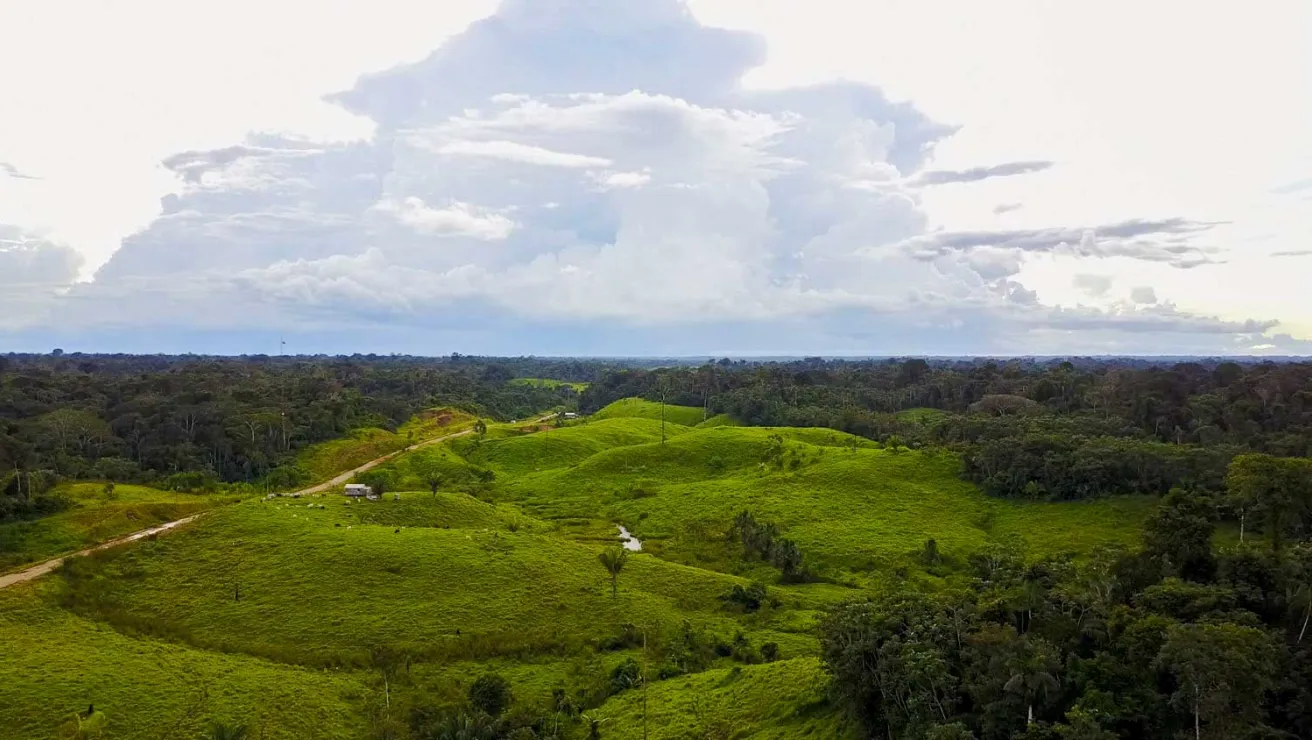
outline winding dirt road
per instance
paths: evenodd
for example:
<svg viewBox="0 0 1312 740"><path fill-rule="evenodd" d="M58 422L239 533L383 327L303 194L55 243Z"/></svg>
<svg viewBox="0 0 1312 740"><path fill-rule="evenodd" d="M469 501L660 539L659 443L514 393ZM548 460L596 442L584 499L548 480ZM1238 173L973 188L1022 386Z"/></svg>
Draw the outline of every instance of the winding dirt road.
<svg viewBox="0 0 1312 740"><path fill-rule="evenodd" d="M177 520L108 541L72 554L45 561L18 572L0 576L0 589L33 580L51 572L61 565L67 558L87 555L97 551L114 547L167 531L195 520L204 514L198 514Z"/></svg>
<svg viewBox="0 0 1312 740"><path fill-rule="evenodd" d="M323 483L295 492L289 495L302 495L322 492L344 484L357 474L367 471L399 455L451 439L471 434L474 430L470 428L463 431L429 439L379 457L350 470L346 471Z"/></svg>
<svg viewBox="0 0 1312 740"><path fill-rule="evenodd" d="M24 570L0 576L0 589L30 581L52 572L68 558L88 555L94 552L133 542L152 535L162 533L195 520L204 514L198 514L111 540L89 548L33 565ZM344 484L357 474L371 469L399 455L451 439L471 434L472 428L463 431L432 438L384 455L338 475L330 480L296 492L292 496L319 493ZM553 417L549 414L530 423L539 423Z"/></svg>

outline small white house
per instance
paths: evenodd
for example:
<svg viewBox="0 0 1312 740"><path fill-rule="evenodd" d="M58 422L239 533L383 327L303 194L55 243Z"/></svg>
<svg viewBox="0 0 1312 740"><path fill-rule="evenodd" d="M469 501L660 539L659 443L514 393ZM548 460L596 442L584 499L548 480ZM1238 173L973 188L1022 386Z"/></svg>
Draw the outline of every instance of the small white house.
<svg viewBox="0 0 1312 740"><path fill-rule="evenodd" d="M363 484L346 484L344 492L347 497L352 498L373 498L374 496L371 486Z"/></svg>

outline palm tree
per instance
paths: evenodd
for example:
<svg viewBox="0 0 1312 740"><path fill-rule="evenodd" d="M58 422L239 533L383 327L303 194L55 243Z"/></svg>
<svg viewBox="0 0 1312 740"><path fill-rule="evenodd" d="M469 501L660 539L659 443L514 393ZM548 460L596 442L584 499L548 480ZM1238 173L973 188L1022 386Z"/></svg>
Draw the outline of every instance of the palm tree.
<svg viewBox="0 0 1312 740"><path fill-rule="evenodd" d="M1050 693L1059 689L1060 683L1055 676L1059 665L1054 648L1044 640L1024 637L1021 652L1012 663L1009 670L1012 675L1004 685L1004 690L1021 696L1027 705L1027 725L1032 724L1034 719L1033 707L1036 699L1046 699Z"/></svg>
<svg viewBox="0 0 1312 740"><path fill-rule="evenodd" d="M617 579L627 560L628 555L628 551L622 548L614 547L606 550L599 554L598 558L600 562L610 575L612 588L612 596L617 598Z"/></svg>
<svg viewBox="0 0 1312 740"><path fill-rule="evenodd" d="M607 719L594 712L595 713L580 715L585 722L588 729L587 740L600 740L601 736L600 731L600 726L609 719Z"/></svg>
<svg viewBox="0 0 1312 740"><path fill-rule="evenodd" d="M207 740L246 740L249 736L249 727L246 725L229 725L215 720L211 725Z"/></svg>

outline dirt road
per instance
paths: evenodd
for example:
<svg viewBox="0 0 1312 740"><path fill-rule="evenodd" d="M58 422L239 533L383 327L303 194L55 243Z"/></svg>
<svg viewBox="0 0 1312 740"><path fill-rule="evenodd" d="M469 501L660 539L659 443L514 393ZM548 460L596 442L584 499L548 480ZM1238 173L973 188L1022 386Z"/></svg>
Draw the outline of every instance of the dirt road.
<svg viewBox="0 0 1312 740"><path fill-rule="evenodd" d="M384 455L338 475L330 480L293 493L292 495L300 495L324 492L335 487L342 486L357 474L367 471L399 455L454 438L471 434L474 430L468 429L463 431L426 440L397 451Z"/></svg>
<svg viewBox="0 0 1312 740"><path fill-rule="evenodd" d="M114 547L164 532L192 521L204 514L199 514L170 522L115 539L75 553L43 562L18 572L0 576L0 589L32 580L51 572L61 565L67 558L87 555L97 551Z"/></svg>

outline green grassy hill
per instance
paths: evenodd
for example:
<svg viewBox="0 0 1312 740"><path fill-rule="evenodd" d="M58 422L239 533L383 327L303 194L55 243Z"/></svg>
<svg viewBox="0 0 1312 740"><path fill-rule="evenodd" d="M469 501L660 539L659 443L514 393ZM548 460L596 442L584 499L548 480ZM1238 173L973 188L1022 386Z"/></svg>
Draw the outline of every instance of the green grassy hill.
<svg viewBox="0 0 1312 740"><path fill-rule="evenodd" d="M701 423L701 409L668 407L663 441L658 404L628 400L580 424L533 433L506 424L399 456L387 464L401 493L353 503L338 495L245 500L166 536L75 561L52 577L0 593L0 726L34 738L60 737L63 722L92 702L103 714L107 737L158 737L160 727L193 738L209 719L246 722L269 737L378 737L379 717L417 705L459 707L473 679L492 670L510 680L518 711L542 713L558 690L592 698L606 738L641 738L641 693L615 687L611 673L626 660L643 658L637 634L645 632L658 659L688 639L714 652L692 672L652 682L648 694L648 738L851 738L854 729L827 703L816 629L828 606L870 594L902 577L928 578L911 557L932 537L952 565L993 544L1017 542L1031 555L1086 552L1106 543L1133 544L1154 501L1131 497L1070 504L1023 503L987 497L959 477L959 460L948 454L889 448L829 429L768 429ZM796 543L822 580L783 586L771 565L745 559L741 546L725 537L732 518L746 509ZM616 596L597 553L618 542L616 524L623 524L643 541L619 575ZM725 601L726 594L757 581L768 586L761 610L750 613ZM180 505L193 497L120 487L124 506L139 499ZM383 683L379 655L406 655L407 668ZM438 494L418 490L430 466L444 475ZM755 665L754 650L774 642L781 660ZM586 736L575 723L566 740ZM32 523L57 530L61 519ZM94 488L73 489L91 501Z"/></svg>
<svg viewBox="0 0 1312 740"><path fill-rule="evenodd" d="M662 417L662 404L637 398L630 398L617 401L599 410L590 417L595 420L621 418L645 418L659 421ZM694 426L704 421L704 411L700 408L665 404L664 409L665 422L689 426Z"/></svg>
<svg viewBox="0 0 1312 740"><path fill-rule="evenodd" d="M306 483L319 483L383 455L401 450L411 444L457 432L472 426L475 420L470 414L452 409L433 409L420 414L399 427L395 432L374 427L355 430L345 438L320 443L307 447L298 454L296 464L310 476Z"/></svg>
<svg viewBox="0 0 1312 740"><path fill-rule="evenodd" d="M857 737L855 726L844 721L827 703L824 689L827 679L818 660L810 657L731 669L717 669L652 684L647 699L648 733L643 735L642 696L639 691L626 691L608 701L599 711L615 729L606 738L668 740L727 737L760 740L784 740L792 738L823 738L833 740Z"/></svg>
<svg viewBox="0 0 1312 740"><path fill-rule="evenodd" d="M45 560L127 534L191 515L215 506L233 502L233 497L176 493L139 486L117 484L111 493L106 492L103 483L75 483L62 486L56 491L72 500L72 506L63 512L36 520L0 523L0 573L20 568L24 565Z"/></svg>
<svg viewBox="0 0 1312 740"><path fill-rule="evenodd" d="M697 428L708 428L726 426L741 426L740 422L729 414L720 414L712 416L697 424Z"/></svg>
<svg viewBox="0 0 1312 740"><path fill-rule="evenodd" d="M160 641L135 639L57 607L55 592L60 582L46 581L0 592L0 725L3 736L31 740L78 737L131 738L198 738L211 720L263 727L269 740L297 740L308 737L353 740L367 732L359 697L370 694L360 676L307 669ZM95 705L96 713L88 724L104 733L77 736L75 714Z"/></svg>
<svg viewBox="0 0 1312 740"><path fill-rule="evenodd" d="M509 477L576 465L594 455L610 449L660 441L662 423L644 418L610 418L585 424L546 431L531 435L518 435L499 439L463 440L451 447L472 463L492 468L499 475ZM668 423L664 426L666 437L673 437L689 431L687 427Z"/></svg>
<svg viewBox="0 0 1312 740"><path fill-rule="evenodd" d="M605 639L637 613L652 624L670 628L686 617L727 631L731 626L720 599L739 579L642 555L632 557L620 579L618 598L612 598L606 572L596 560L598 548L551 535L531 520L495 528L480 526L500 521L495 510L433 526L398 526L399 520L437 524L452 506L440 498L431 514L415 514L432 500L413 493L406 502L384 501L352 504L281 499L263 503L251 502L219 512L175 535L78 565L88 572L73 575L95 592L78 599L79 611L125 629L181 639L200 647L310 665L361 665L373 645L386 645L409 654L439 658L556 650L565 643ZM806 608L821 603L807 596Z"/></svg>
<svg viewBox="0 0 1312 740"><path fill-rule="evenodd" d="M958 477L958 462L951 456L905 450L896 453L835 431L807 429L717 428L691 431L662 444L635 445L604 451L571 468L526 476L503 487L507 494L543 517L601 517L625 523L653 551L682 562L724 569L735 566L722 543L733 516L745 510L774 523L816 563L844 569L870 569L916 550L932 537L947 555L963 557L991 542L1018 540L1034 555L1085 552L1101 544L1137 542L1139 524L1155 503L1139 496L1055 505L992 499ZM771 434L787 439L781 463L763 462Z"/></svg>

